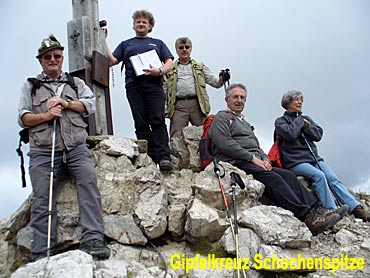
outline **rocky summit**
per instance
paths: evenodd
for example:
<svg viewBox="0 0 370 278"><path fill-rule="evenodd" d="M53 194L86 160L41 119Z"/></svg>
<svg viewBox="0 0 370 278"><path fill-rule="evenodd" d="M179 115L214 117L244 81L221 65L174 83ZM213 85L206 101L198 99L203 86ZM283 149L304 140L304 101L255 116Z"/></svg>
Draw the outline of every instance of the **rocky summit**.
<svg viewBox="0 0 370 278"><path fill-rule="evenodd" d="M60 179L57 194L58 238L56 255L30 263L31 231L29 227L31 195L8 219L0 221L0 277L25 278L33 277L56 278L75 277L82 278L167 277L171 278L232 277L370 277L370 249L369 224L355 218L351 215L345 217L331 229L314 237L305 224L294 217L292 213L269 203L262 195L264 189L263 185L230 164L222 163L220 179L216 176L212 164L201 172L198 145L202 132L202 127L187 127L182 131L182 136L171 141L173 171L162 173L146 154L146 142L117 136L94 136L87 139L94 158L99 188L101 192L106 241L112 251L111 258L103 261L96 261L88 254L78 250L80 233L78 204L73 178L66 172ZM242 189L234 186L235 194L231 194L230 172L239 173L246 187ZM356 194L363 206L369 208L369 196ZM225 201L221 195L220 184L225 190Z"/></svg>

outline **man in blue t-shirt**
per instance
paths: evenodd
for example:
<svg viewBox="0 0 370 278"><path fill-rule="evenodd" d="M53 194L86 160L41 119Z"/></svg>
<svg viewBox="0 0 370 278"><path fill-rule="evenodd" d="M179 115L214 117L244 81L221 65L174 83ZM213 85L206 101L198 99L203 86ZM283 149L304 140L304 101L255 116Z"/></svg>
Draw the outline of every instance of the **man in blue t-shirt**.
<svg viewBox="0 0 370 278"><path fill-rule="evenodd" d="M135 132L138 139L145 139L148 143L148 154L156 164L157 162L161 170L172 170L170 157L169 140L165 119L164 109L165 105L165 96L161 87L161 80L163 75L168 73L173 67L173 56L163 41L148 36L154 26L155 21L152 13L145 10L139 10L134 12L133 17L133 28L136 34L133 38L122 41L112 53L107 46L107 55L111 66L118 64L122 61L125 68L125 83L126 93L131 109L135 125ZM146 55L151 49L155 51L163 65L158 67L154 66L154 62L149 65L144 69L136 73L131 59L137 58L139 62L145 63Z"/></svg>

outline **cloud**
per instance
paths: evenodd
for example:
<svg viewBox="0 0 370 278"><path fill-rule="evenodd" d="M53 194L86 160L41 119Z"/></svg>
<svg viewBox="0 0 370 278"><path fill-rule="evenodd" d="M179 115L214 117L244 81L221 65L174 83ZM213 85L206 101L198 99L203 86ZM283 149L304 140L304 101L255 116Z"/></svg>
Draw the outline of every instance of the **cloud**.
<svg viewBox="0 0 370 278"><path fill-rule="evenodd" d="M177 37L188 36L193 40L193 58L205 63L214 73L224 68L230 68L232 72L231 82L242 82L248 87L248 98L245 113L249 122L256 127L256 132L266 153L271 146L274 120L283 113L280 103L281 96L286 89L300 89L305 95L304 111L324 128L324 140L318 144L320 153L347 186L365 185L369 180L370 159L369 146L370 131L368 127L370 95L370 19L369 15L370 1L317 0L303 1L263 0L255 1L231 0L227 2L218 0L212 2L188 0L179 13L176 3L168 0L154 1L147 0L125 2L100 0L99 5L99 18L107 20L109 29L108 44L112 50L123 40L134 36L131 17L134 10L145 8L153 12L157 22L151 36L164 40L175 56L174 43ZM0 118L2 133L0 167L0 206L2 215L11 214L28 194L30 186L25 191L20 188L19 160L15 152L18 142L17 111L20 89L27 77L35 76L41 69L35 56L42 39L52 33L67 47L68 43L67 22L72 20L72 2L58 3L57 13L51 11L50 1L44 0L28 1L1 1L0 17L8 24L3 29L2 62L4 66L0 78L3 94ZM114 131L116 135L135 137L131 112L125 96L124 81L118 66L113 69L115 86L110 86ZM223 89L208 89L213 113L225 107ZM66 48L64 69L68 71L68 52Z"/></svg>
<svg viewBox="0 0 370 278"><path fill-rule="evenodd" d="M370 194L370 175L358 184L354 185L351 189L355 191L355 192L359 192L363 193Z"/></svg>

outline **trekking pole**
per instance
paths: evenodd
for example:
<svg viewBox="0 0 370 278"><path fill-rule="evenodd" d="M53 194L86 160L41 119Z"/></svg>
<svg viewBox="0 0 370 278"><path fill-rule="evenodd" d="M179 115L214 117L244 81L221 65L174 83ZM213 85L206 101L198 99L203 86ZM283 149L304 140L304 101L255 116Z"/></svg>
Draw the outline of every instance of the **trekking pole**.
<svg viewBox="0 0 370 278"><path fill-rule="evenodd" d="M227 67L227 69L222 69L219 75L222 76L222 81L223 79L224 84L223 84L225 92L226 94L227 87L228 87L230 83L229 79L230 81L230 71Z"/></svg>
<svg viewBox="0 0 370 278"><path fill-rule="evenodd" d="M50 255L51 241L51 233L52 207L53 199L52 201L53 195L53 191L54 161L55 150L56 136L56 126L57 120L55 119L54 118L53 125L52 147L51 158L51 164L50 177L49 192L49 196L48 217L48 221L47 242L47 258L48 260Z"/></svg>
<svg viewBox="0 0 370 278"><path fill-rule="evenodd" d="M225 193L221 180L221 174L220 168L219 168L215 158L213 158L214 170L215 173L218 179L218 181L222 196L227 217L229 222L230 228L235 242L235 234L229 209ZM240 257L239 251L240 250L236 249L237 258ZM245 273L243 269L243 271L244 277L246 278L246 274ZM239 276L239 269L238 271L238 278Z"/></svg>
<svg viewBox="0 0 370 278"><path fill-rule="evenodd" d="M240 255L238 237L238 232L237 209L236 198L236 194L235 190L237 182L237 175L238 175L240 180L241 180L239 175L237 173L233 172L230 173L231 179L232 196L234 215L234 232L235 236L234 238L235 242L235 246L237 259L238 273L238 278L239 276L239 267ZM239 183L238 183L242 190L243 189L245 188L245 186L243 182L242 185ZM244 268L243 271L243 272L245 278Z"/></svg>
<svg viewBox="0 0 370 278"><path fill-rule="evenodd" d="M323 171L315 154L313 151L313 150L309 144L309 143L303 132L301 132L301 135L305 142L305 143L307 146L317 165L319 169L319 170L323 172ZM339 207L340 205L340 203L335 194L335 192L332 188L329 181L327 181L329 187L333 196L335 202Z"/></svg>
<svg viewBox="0 0 370 278"><path fill-rule="evenodd" d="M221 180L221 176L220 174L221 172L215 159L213 159L214 169L214 171L218 179L218 183L220 188L223 201L227 216L233 236L235 237L234 229L233 226L229 209L223 186Z"/></svg>

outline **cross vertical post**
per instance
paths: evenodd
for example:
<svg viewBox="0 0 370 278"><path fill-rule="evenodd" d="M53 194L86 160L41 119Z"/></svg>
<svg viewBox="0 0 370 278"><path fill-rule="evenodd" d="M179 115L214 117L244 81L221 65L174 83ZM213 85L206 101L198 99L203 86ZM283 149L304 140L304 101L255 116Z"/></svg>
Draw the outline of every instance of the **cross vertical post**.
<svg viewBox="0 0 370 278"><path fill-rule="evenodd" d="M106 49L104 33L99 24L98 7L98 0L72 0L73 15L73 19L67 23L68 39L69 70L72 76L79 77L84 80L94 93L96 97L96 113L88 118L88 122L89 126L88 131L89 135L113 135L113 128L111 107L109 87L109 60L105 57Z"/></svg>

